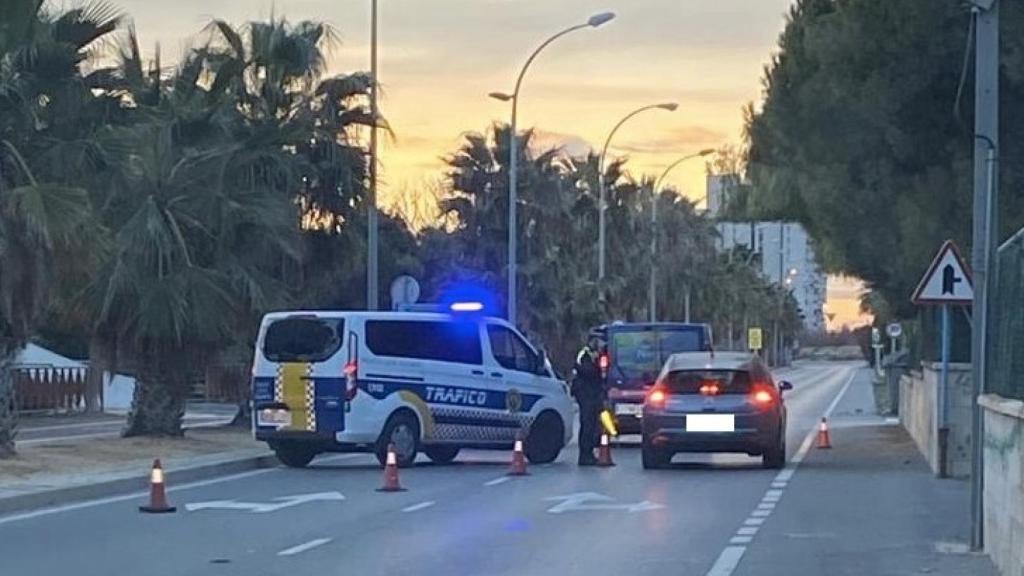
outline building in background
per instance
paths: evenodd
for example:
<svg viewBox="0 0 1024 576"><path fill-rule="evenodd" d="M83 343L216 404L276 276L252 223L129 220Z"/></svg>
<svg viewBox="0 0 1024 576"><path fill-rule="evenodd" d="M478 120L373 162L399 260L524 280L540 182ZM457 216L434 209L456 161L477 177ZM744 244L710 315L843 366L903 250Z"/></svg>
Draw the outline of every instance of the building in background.
<svg viewBox="0 0 1024 576"><path fill-rule="evenodd" d="M823 310L826 299L827 277L820 269L808 234L799 224L782 222L720 222L716 225L719 235L717 243L719 251L726 251L738 246L746 247L758 255L757 259L762 275L773 283L783 283L789 278L789 286L803 317L804 327L811 332L820 332L827 329ZM709 180L709 211L711 208L711 189Z"/></svg>
<svg viewBox="0 0 1024 576"><path fill-rule="evenodd" d="M712 218L721 218L725 212L729 199L730 193L738 187L741 182L740 176L736 174L708 174L706 181L707 215Z"/></svg>

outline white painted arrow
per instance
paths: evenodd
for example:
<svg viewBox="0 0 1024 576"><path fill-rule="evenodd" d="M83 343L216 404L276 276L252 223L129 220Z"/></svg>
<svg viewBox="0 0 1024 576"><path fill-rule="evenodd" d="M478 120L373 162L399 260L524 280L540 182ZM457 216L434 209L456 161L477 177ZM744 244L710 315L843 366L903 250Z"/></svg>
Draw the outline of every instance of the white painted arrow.
<svg viewBox="0 0 1024 576"><path fill-rule="evenodd" d="M324 492L289 496L274 498L275 502L269 503L241 502L234 500L226 500L191 503L185 505L186 510L193 511L218 509L227 510L242 510L254 513L268 513L310 502L319 501L340 501L345 500L345 496L338 492Z"/></svg>
<svg viewBox="0 0 1024 576"><path fill-rule="evenodd" d="M583 492L566 495L549 497L545 501L560 501L560 503L548 509L549 513L559 514L570 511L622 510L631 513L650 511L664 508L663 505L644 500L637 503L615 503L613 498L602 494L591 492Z"/></svg>

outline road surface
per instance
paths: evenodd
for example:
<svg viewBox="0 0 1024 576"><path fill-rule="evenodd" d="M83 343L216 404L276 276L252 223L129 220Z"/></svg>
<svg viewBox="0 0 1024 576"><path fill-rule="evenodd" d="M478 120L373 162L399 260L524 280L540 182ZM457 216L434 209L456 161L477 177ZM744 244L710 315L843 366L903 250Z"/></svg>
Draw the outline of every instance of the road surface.
<svg viewBox="0 0 1024 576"><path fill-rule="evenodd" d="M576 468L574 446L551 465L530 467L530 477L506 477L508 454L466 451L450 466L424 464L401 472L405 493L377 493L382 474L370 455L339 455L318 459L310 469L261 470L170 489L169 497L180 511L169 515L138 514L139 494L0 517L0 552L5 574L108 576L114 574L177 575L488 575L588 575L645 574L726 576L734 574L886 573L868 559L853 571L830 565L828 549L817 556L805 553L847 529L862 533L864 545L872 545L873 529L861 502L871 500L871 482L844 483L843 491L862 491L857 511L841 507L850 495L813 482L793 492L821 452L810 447L821 415L846 410L855 426L863 408L844 410L843 396L870 394L868 371L856 364L812 364L779 374L796 385L787 396L789 463L784 471L761 469L760 460L740 455L678 455L672 470L642 471L638 448L616 447L614 468ZM920 554L915 568L930 562L927 549L910 540L899 544ZM806 519L819 502L830 502L839 509ZM846 515L863 525L845 523L834 514ZM930 573L947 573L928 564ZM833 456L844 457L838 445Z"/></svg>

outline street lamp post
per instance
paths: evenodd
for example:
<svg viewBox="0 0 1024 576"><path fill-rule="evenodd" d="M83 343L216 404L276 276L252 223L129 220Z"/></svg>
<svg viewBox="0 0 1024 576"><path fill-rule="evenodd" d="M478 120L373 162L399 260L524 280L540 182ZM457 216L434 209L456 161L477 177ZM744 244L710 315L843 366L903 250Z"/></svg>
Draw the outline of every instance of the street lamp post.
<svg viewBox="0 0 1024 576"><path fill-rule="evenodd" d="M655 182L652 192L651 223L651 239L650 246L651 262L649 292L649 316L650 322L657 322L657 290L656 286L657 278L657 264L656 260L658 231L657 227L658 219L658 199L662 184L667 175L676 167L686 161L692 159L707 156L714 153L715 149L705 149L696 153L685 156L675 161L667 167ZM687 304L685 308L685 321L689 322L689 289L687 285Z"/></svg>
<svg viewBox="0 0 1024 576"><path fill-rule="evenodd" d="M508 247L508 294L507 313L509 322L515 324L517 316L517 182L518 156L517 113L521 84L529 67L542 50L561 37L578 30L598 27L614 19L615 13L605 12L590 17L586 23L575 25L561 31L544 41L529 57L520 71L512 94L494 92L488 95L501 101L512 101L511 123L509 137L510 147L509 178Z"/></svg>
<svg viewBox="0 0 1024 576"><path fill-rule="evenodd" d="M673 102L643 106L631 112L621 119L613 128L606 139L599 158L598 173L599 195L599 212L598 267L599 293L602 304L605 300L605 289L604 282L606 274L606 202L605 163L608 149L612 139L616 133L627 121L641 113L649 110L658 109L670 111L674 111L678 108L678 104Z"/></svg>
<svg viewBox="0 0 1024 576"><path fill-rule="evenodd" d="M379 308L378 296L379 266L379 232L377 204L378 135L377 131L378 113L378 96L379 90L377 62L378 28L378 0L371 0L371 36L370 40L371 78L371 93L370 105L371 109L370 148L369 184L367 196L367 250L367 310L375 310Z"/></svg>

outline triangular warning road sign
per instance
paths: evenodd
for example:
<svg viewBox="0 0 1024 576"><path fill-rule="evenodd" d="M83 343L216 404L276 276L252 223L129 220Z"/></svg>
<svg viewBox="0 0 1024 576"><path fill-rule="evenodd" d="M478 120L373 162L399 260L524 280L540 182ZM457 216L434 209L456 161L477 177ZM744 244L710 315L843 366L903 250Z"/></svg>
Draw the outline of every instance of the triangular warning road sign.
<svg viewBox="0 0 1024 576"><path fill-rule="evenodd" d="M958 248L951 240L947 240L940 249L927 271L915 290L911 300L916 304L964 304L971 303L974 297L972 281L970 270L965 263Z"/></svg>

